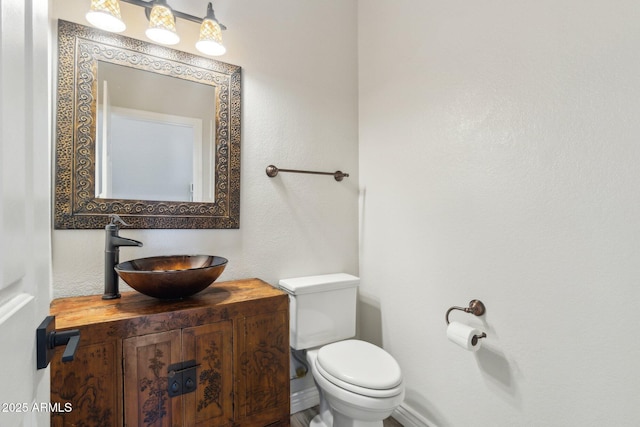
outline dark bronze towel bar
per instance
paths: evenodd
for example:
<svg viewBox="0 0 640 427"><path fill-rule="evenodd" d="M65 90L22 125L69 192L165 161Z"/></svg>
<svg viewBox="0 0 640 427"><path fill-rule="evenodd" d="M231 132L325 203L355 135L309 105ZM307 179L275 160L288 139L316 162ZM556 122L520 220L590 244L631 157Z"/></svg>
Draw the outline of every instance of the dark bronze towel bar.
<svg viewBox="0 0 640 427"><path fill-rule="evenodd" d="M278 175L279 172L306 173L305 174L333 175L336 181L342 181L344 177L349 177L349 173L343 173L342 171L330 172L322 172L301 170L287 169L280 169L273 165L269 165L266 169L266 175L272 178Z"/></svg>

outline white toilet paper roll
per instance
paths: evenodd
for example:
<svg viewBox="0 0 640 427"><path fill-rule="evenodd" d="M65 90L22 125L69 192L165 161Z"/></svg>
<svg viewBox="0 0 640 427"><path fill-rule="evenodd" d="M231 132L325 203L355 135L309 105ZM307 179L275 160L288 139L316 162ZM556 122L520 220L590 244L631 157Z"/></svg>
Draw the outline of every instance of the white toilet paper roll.
<svg viewBox="0 0 640 427"><path fill-rule="evenodd" d="M477 351L481 345L481 341L479 338L474 346L473 341L474 336L480 336L483 334L479 330L458 322L451 322L447 328L447 336L450 341L469 351Z"/></svg>

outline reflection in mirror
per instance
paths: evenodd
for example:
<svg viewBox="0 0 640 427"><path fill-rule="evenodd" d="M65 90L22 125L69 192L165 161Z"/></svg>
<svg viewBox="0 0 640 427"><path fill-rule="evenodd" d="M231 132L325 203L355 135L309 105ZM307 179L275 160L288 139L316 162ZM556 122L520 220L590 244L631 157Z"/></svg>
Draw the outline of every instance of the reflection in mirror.
<svg viewBox="0 0 640 427"><path fill-rule="evenodd" d="M96 148L96 198L138 199L168 201L214 201L213 170L213 137L215 133L215 90L213 86L153 73L103 61L98 61L98 101Z"/></svg>
<svg viewBox="0 0 640 427"><path fill-rule="evenodd" d="M54 228L102 228L108 221L108 214L117 213L135 228L238 228L240 191L240 67L61 20L59 24L58 45L57 120L55 158Z"/></svg>

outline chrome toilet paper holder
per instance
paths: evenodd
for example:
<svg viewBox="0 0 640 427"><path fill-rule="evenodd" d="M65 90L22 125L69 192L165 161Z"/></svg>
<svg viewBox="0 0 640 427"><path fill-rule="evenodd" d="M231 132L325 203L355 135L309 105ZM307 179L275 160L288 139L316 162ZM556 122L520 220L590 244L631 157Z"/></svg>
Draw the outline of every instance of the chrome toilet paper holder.
<svg viewBox="0 0 640 427"><path fill-rule="evenodd" d="M475 299L471 300L468 307L462 307L454 306L449 308L446 313L445 318L447 325L451 324L450 323L449 318L449 314L454 310L458 310L473 314L476 316L482 316L486 312L486 308L484 304L479 300ZM480 335L474 336L474 340L473 345L476 345L478 339L485 338L488 336L484 332Z"/></svg>

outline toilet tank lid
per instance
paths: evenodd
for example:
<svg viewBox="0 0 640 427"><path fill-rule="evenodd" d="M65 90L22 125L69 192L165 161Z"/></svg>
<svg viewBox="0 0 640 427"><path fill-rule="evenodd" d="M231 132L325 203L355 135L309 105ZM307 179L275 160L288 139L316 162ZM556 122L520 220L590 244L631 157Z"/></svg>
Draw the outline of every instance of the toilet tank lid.
<svg viewBox="0 0 640 427"><path fill-rule="evenodd" d="M333 274L319 275L285 279L279 280L279 287L292 295L299 295L317 292L321 292L349 288L357 287L360 280L358 277L344 273L335 273Z"/></svg>

